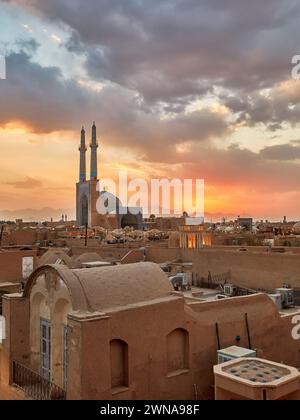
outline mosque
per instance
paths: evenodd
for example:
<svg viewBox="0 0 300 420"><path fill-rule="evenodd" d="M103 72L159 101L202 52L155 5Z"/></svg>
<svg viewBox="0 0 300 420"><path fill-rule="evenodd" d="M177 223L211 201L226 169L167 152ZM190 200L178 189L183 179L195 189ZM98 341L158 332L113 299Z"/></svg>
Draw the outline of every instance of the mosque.
<svg viewBox="0 0 300 420"><path fill-rule="evenodd" d="M116 229L128 227L132 227L135 229L142 229L143 223L143 218L142 209L137 209L126 208L125 211L119 199L113 196L116 203L116 212L110 212L108 208L107 215L99 214L97 211L96 205L100 195L111 195L108 191L98 191L99 180L98 175L98 158L97 154L99 145L97 139L97 129L94 121L92 128L92 133L90 147L91 151L90 162L90 180L87 179L86 156L87 152L86 139L86 133L83 126L81 133L81 139L79 149L80 154L79 177L79 181L76 185L76 220L79 227L87 225L89 227L101 226L110 229Z"/></svg>

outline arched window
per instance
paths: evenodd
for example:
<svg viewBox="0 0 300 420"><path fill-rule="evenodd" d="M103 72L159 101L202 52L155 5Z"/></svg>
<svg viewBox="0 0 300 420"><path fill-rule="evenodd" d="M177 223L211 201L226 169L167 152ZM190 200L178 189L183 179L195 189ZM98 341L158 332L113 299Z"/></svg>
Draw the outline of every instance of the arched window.
<svg viewBox="0 0 300 420"><path fill-rule="evenodd" d="M65 283L56 275L52 269L45 269L42 274L37 277L30 293L30 336L31 356L30 363L32 369L42 374L44 378L52 381L62 388L66 385L67 361L66 334L67 318L72 309L69 292Z"/></svg>
<svg viewBox="0 0 300 420"><path fill-rule="evenodd" d="M187 331L183 329L176 329L167 336L167 363L168 373L171 373L179 371L189 369L189 336Z"/></svg>
<svg viewBox="0 0 300 420"><path fill-rule="evenodd" d="M30 363L32 368L37 372L41 371L41 320L46 320L50 321L50 310L47 304L47 296L41 291L37 290L33 292L30 298L30 339L31 359ZM41 278L40 282L43 282L43 278Z"/></svg>
<svg viewBox="0 0 300 420"><path fill-rule="evenodd" d="M65 299L63 298L58 300L55 304L52 316L52 376L54 383L62 388L66 388L67 382L67 335L67 318L72 309L71 304Z"/></svg>
<svg viewBox="0 0 300 420"><path fill-rule="evenodd" d="M112 340L110 343L110 352L111 374L111 385L112 389L123 387L128 387L128 347L127 343L121 340Z"/></svg>

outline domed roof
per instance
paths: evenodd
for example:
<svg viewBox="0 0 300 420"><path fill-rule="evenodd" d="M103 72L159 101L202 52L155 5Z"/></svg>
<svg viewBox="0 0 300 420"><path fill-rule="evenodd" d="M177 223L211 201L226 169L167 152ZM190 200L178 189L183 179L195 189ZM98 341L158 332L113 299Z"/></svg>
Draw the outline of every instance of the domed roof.
<svg viewBox="0 0 300 420"><path fill-rule="evenodd" d="M98 253L94 252L88 252L90 253L85 253L80 255L80 256L74 258L74 260L78 263L86 263L99 261L103 259Z"/></svg>
<svg viewBox="0 0 300 420"><path fill-rule="evenodd" d="M123 265L91 269L72 270L74 275L78 278L83 288L86 297L92 310L97 311L103 311L104 309L137 303L164 297L170 294L173 290L165 273L161 270L157 264L151 263L139 263L135 264Z"/></svg>
<svg viewBox="0 0 300 420"><path fill-rule="evenodd" d="M63 264L70 268L77 268L78 266L75 261L71 260L73 259L67 255L64 251L60 250L53 249L49 249L46 253L41 256L39 260L38 267L40 267L46 265L59 264Z"/></svg>
<svg viewBox="0 0 300 420"><path fill-rule="evenodd" d="M32 274L27 283L24 290L24 296L29 296L30 291L34 284L36 279L41 275L43 271L51 270L55 270L58 275L67 286L71 297L73 309L94 312L104 312L110 309L163 298L170 297L173 290L167 276L156 263L143 262L141 263L106 267L85 269L69 269L65 266L54 265L41 267Z"/></svg>
<svg viewBox="0 0 300 420"><path fill-rule="evenodd" d="M293 226L293 230L292 228L293 233L298 234L300 234L300 222L298 222Z"/></svg>

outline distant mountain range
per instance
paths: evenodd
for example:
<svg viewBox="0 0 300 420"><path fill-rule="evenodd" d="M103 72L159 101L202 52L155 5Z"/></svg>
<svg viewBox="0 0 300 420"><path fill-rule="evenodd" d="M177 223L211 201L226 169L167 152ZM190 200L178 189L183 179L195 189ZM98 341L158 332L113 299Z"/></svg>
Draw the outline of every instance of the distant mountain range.
<svg viewBox="0 0 300 420"><path fill-rule="evenodd" d="M40 209L32 209L30 208L14 210L0 210L0 220L10 221L14 221L17 219L22 219L25 221L44 221L48 220L48 221L52 218L54 221L61 220L62 215L67 215L69 220L74 220L75 216L75 212L74 209L56 209L47 207Z"/></svg>
<svg viewBox="0 0 300 420"><path fill-rule="evenodd" d="M0 210L0 220L13 221L17 219L22 219L26 222L42 222L51 220L51 218L55 221L60 221L63 214L68 216L68 220L75 220L76 216L75 213L75 209L55 209L51 207L45 207L41 209L34 209L26 208L28 209L8 210ZM224 217L227 221L232 220L236 220L238 216L237 214L227 213L218 213L205 213L205 222L220 222ZM256 220L260 220L262 218L255 216L252 217ZM241 214L240 217L248 217L248 215Z"/></svg>
<svg viewBox="0 0 300 420"><path fill-rule="evenodd" d="M61 220L62 215L67 215L69 220L75 220L75 209L55 209L50 207L46 207L41 209L33 209L29 208L13 210L0 210L0 220L10 221L14 221L17 219L22 219L25 221L49 221L51 218L55 221ZM238 217L232 214L216 213L207 213L205 216L206 221L209 222L212 220L213 222L220 221L224 217L228 220L234 220Z"/></svg>

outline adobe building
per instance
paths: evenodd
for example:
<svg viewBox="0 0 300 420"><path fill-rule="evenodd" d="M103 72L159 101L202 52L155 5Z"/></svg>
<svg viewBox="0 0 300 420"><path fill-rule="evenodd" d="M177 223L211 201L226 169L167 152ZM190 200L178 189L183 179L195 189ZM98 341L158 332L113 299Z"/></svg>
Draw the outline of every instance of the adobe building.
<svg viewBox="0 0 300 420"><path fill-rule="evenodd" d="M32 249L29 247L5 247L0 249L0 284L4 282L20 283L23 281L27 280L37 266L37 249Z"/></svg>
<svg viewBox="0 0 300 420"><path fill-rule="evenodd" d="M0 391L13 393L16 386L24 392L24 398L44 399L147 400L197 400L213 398L214 375L213 368L218 359L218 350L235 345L239 336L239 346L254 348L259 357L299 368L300 342L292 338L293 318L298 312L281 315L270 297L262 294L218 301L205 301L195 298L185 299L182 293L175 293L166 275L156 263L141 263L99 268L71 269L63 265L49 265L38 268L30 277L22 294L6 295L3 299L3 311L6 321L6 335L1 354L1 382Z"/></svg>
<svg viewBox="0 0 300 420"><path fill-rule="evenodd" d="M185 249L192 249L197 250L201 249L205 247L211 247L212 241L212 236L210 232L206 232L204 224L200 225L186 225L180 226L179 230L180 234L180 248Z"/></svg>
<svg viewBox="0 0 300 420"><path fill-rule="evenodd" d="M300 222L297 222L297 223L293 225L288 235L287 234L275 236L275 244L276 246L293 247L300 247Z"/></svg>
<svg viewBox="0 0 300 420"><path fill-rule="evenodd" d="M74 226L74 222L45 222L43 223L22 223L26 226L18 225L12 225L9 230L3 232L2 240L0 237L0 245L3 246L40 246L47 246L51 243L59 243L60 232L68 230Z"/></svg>
<svg viewBox="0 0 300 420"><path fill-rule="evenodd" d="M45 265L49 265L58 264L65 265L70 268L79 268L81 264L79 264L74 260L63 250L62 250L55 248L51 248L48 250L39 258L38 263L38 267L44 266Z"/></svg>
<svg viewBox="0 0 300 420"><path fill-rule="evenodd" d="M231 276L230 281L239 286L251 289L271 291L281 287L285 283L299 292L300 286L300 276L299 253L296 253L296 248L291 252L270 252L267 247L251 247L247 248L233 247L215 247L211 248L206 248L196 253L191 257L193 264L193 274L195 279L206 278L209 272L213 276L221 276L222 274L230 272Z"/></svg>
<svg viewBox="0 0 300 420"><path fill-rule="evenodd" d="M2 312L2 296L7 293L21 292L22 288L22 284L24 284L37 266L37 251L26 247L20 248L9 248L0 248L0 315Z"/></svg>
<svg viewBox="0 0 300 420"><path fill-rule="evenodd" d="M251 218L244 218L238 217L237 222L237 226L247 231L252 231L253 227L253 219Z"/></svg>
<svg viewBox="0 0 300 420"><path fill-rule="evenodd" d="M300 400L300 374L298 369L272 362L256 358L241 358L218 365L214 367L215 383L215 400Z"/></svg>
<svg viewBox="0 0 300 420"><path fill-rule="evenodd" d="M166 217L157 217L153 219L154 224L152 226L153 229L157 229L161 231L178 231L179 228L185 224L185 217L183 216L181 217L170 216Z"/></svg>
<svg viewBox="0 0 300 420"><path fill-rule="evenodd" d="M86 143L85 129L82 127L81 136L81 140L79 150L80 154L79 177L79 181L76 185L76 218L78 226L87 226L91 227L100 226L106 227L109 226L113 229L123 228L127 226L141 229L143 225L143 220L142 209L137 209L123 208L122 204L119 199L106 191L99 191L98 166L97 150L99 146L97 139L97 129L94 121L92 128L92 137L90 145L91 152L90 169L90 179L87 181L86 168L86 154L87 150ZM116 204L112 212L108 207L107 215L99 214L97 210L97 201L102 194L109 198Z"/></svg>

